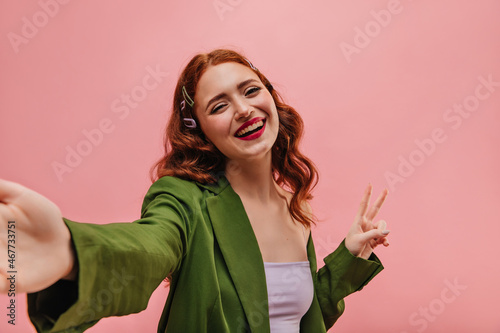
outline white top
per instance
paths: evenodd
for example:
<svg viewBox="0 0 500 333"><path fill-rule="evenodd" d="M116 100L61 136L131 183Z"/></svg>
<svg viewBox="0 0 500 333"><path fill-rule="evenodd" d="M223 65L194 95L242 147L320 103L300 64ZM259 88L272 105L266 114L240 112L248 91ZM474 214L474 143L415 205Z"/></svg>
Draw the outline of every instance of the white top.
<svg viewBox="0 0 500 333"><path fill-rule="evenodd" d="M271 333L298 333L300 330L300 321L302 317L308 310L312 302L314 290L309 261L301 261L297 262L264 262L265 271L269 304L269 313Z"/></svg>

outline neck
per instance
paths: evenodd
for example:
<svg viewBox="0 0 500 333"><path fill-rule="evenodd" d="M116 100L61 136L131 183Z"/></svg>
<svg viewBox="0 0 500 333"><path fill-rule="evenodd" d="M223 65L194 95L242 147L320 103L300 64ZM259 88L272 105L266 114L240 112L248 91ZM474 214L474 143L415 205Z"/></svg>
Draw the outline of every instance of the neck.
<svg viewBox="0 0 500 333"><path fill-rule="evenodd" d="M243 160L245 161L234 160L228 161L226 168L226 176L233 189L238 195L260 200L265 203L279 195L278 187L273 178L271 171L271 155L268 158L255 160Z"/></svg>

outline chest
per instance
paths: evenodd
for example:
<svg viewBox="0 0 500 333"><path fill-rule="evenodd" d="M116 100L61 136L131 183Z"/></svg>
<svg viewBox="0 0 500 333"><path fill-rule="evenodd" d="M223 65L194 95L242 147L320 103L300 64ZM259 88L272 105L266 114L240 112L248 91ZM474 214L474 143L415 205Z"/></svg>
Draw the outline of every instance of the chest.
<svg viewBox="0 0 500 333"><path fill-rule="evenodd" d="M251 201L243 201L243 204L253 230L258 242L260 251L264 262L282 262L307 261L307 241L308 233L301 223L295 222L290 214L286 204L276 205L269 205L256 203Z"/></svg>

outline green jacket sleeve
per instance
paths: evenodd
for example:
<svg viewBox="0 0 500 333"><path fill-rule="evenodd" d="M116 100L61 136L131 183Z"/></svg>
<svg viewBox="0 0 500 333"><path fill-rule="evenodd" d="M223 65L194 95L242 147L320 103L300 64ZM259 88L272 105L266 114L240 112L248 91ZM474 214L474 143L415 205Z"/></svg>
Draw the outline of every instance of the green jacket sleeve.
<svg viewBox="0 0 500 333"><path fill-rule="evenodd" d="M146 308L151 294L168 274L179 267L187 245L192 214L189 189L179 187L171 177L164 177L152 185L144 200L140 219L131 223L114 223L102 225L86 223L79 223L64 219L71 233L79 267L77 281L60 281L45 290L28 295L28 310L30 318L38 332L82 332L104 317L125 315L142 311ZM185 199L179 198L179 191ZM175 190L175 198L170 190Z"/></svg>
<svg viewBox="0 0 500 333"><path fill-rule="evenodd" d="M326 329L331 328L343 312L345 307L344 298L354 292L359 291L376 275L383 269L382 263L373 252L368 260L354 256L345 248L345 239L334 252L324 258L325 266L318 270L316 281L316 291Z"/></svg>

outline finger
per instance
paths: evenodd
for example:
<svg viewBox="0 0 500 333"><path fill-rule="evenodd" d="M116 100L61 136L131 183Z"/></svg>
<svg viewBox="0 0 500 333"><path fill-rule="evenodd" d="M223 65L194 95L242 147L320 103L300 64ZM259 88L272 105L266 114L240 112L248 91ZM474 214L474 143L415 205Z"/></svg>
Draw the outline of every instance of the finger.
<svg viewBox="0 0 500 333"><path fill-rule="evenodd" d="M0 202L4 202L6 203L10 202L15 198L17 197L23 192L24 188L22 185L9 181L1 179L0 180Z"/></svg>
<svg viewBox="0 0 500 333"><path fill-rule="evenodd" d="M374 224L374 225L378 231L379 230L384 236L377 238L373 239L376 241L377 245L382 244L385 246L389 246L389 243L386 237L390 232L390 230L387 230L387 224L385 220L379 220L378 222Z"/></svg>
<svg viewBox="0 0 500 333"><path fill-rule="evenodd" d="M381 231L382 231L386 230L387 226L387 224L385 220L379 220L378 222L374 223L374 227Z"/></svg>
<svg viewBox="0 0 500 333"><path fill-rule="evenodd" d="M390 231L388 230L381 231L380 229L373 229L371 230L366 232L361 235L361 241L364 243L371 241L373 241L378 243L380 241L388 235Z"/></svg>
<svg viewBox="0 0 500 333"><path fill-rule="evenodd" d="M385 235L386 237L390 232L391 231L387 229L387 224L385 220L379 220L375 225L378 231L379 230L384 235L383 240L387 240L386 239ZM382 242L380 243L384 243L386 242Z"/></svg>
<svg viewBox="0 0 500 333"><path fill-rule="evenodd" d="M372 190L372 186L373 185L369 184L365 191L364 195L359 208L357 217L358 219L365 215L366 212L368 207Z"/></svg>
<svg viewBox="0 0 500 333"><path fill-rule="evenodd" d="M385 247L389 246L389 244L388 240L384 237L380 238L376 238L375 240L370 241L372 249L376 248L379 245L384 245Z"/></svg>
<svg viewBox="0 0 500 333"><path fill-rule="evenodd" d="M367 219L369 220L373 220L379 211L387 196L388 192L388 190L386 189L384 189L377 199L373 206L371 208L366 216Z"/></svg>

